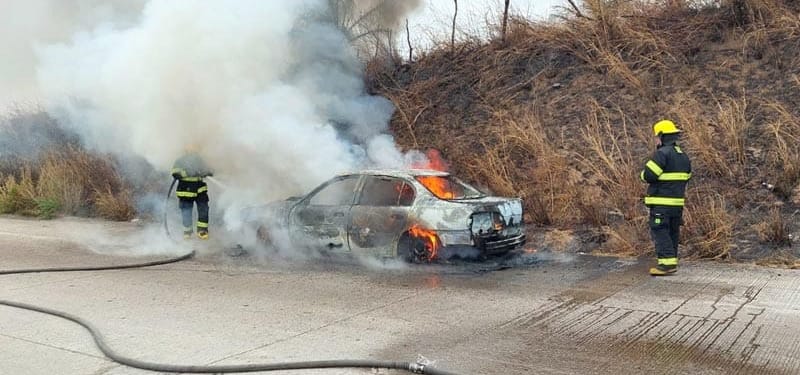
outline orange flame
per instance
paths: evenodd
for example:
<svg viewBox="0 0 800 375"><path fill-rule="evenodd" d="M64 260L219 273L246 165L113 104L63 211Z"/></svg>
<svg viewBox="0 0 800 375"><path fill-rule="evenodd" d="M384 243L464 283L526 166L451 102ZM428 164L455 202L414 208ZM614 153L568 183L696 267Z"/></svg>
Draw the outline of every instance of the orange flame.
<svg viewBox="0 0 800 375"><path fill-rule="evenodd" d="M434 149L429 149L425 154L427 159L425 163L420 163L412 165L412 169L426 169L439 171L443 172L447 172L449 168L448 163L442 158L441 154L438 150Z"/></svg>
<svg viewBox="0 0 800 375"><path fill-rule="evenodd" d="M441 199L454 199L456 195L452 190L448 189L448 181L444 178L437 176L418 176L417 180L421 183L428 189L437 197Z"/></svg>
<svg viewBox="0 0 800 375"><path fill-rule="evenodd" d="M427 261L433 261L437 256L440 245L440 243L434 231L427 229L423 228L418 225L413 225L409 230L409 234L414 237L420 239L424 242L428 255Z"/></svg>
<svg viewBox="0 0 800 375"><path fill-rule="evenodd" d="M456 198L456 193L450 189L447 179L436 176L420 176L416 178L429 190L437 197L441 199L452 199ZM447 172L449 168L448 164L442 157L440 152L435 149L429 149L426 153L426 162L413 165L411 169L417 169L434 170L443 172Z"/></svg>
<svg viewBox="0 0 800 375"><path fill-rule="evenodd" d="M430 149L425 153L429 161L428 164L428 169L431 169L444 172L448 171L449 167L448 163L442 158L441 154L438 150L434 149Z"/></svg>

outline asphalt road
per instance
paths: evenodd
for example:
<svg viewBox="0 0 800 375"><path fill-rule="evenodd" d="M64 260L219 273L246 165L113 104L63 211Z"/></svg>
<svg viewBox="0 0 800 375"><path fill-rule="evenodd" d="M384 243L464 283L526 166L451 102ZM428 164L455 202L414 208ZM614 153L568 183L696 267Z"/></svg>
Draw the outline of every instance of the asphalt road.
<svg viewBox="0 0 800 375"><path fill-rule="evenodd" d="M0 298L50 307L87 318L102 330L110 345L123 354L145 360L179 364L229 364L350 358L435 361L436 366L463 374L800 374L800 272L713 263L684 262L677 277L650 278L645 261L532 253L502 261L410 267L386 266L340 259L284 260L250 257L229 257L217 251L218 244L194 242L176 250L166 244L142 246L143 239L156 233L129 223L116 224L74 219L43 221L0 218L0 269L114 264L153 258L121 257L125 253L184 251L193 245L201 256L182 263L135 270L0 276ZM50 316L0 306L0 374L145 374L109 361L95 348L89 334L76 325ZM374 370L323 370L285 373L334 374L371 374ZM382 369L381 374L400 374ZM89 249L117 254L99 254Z"/></svg>

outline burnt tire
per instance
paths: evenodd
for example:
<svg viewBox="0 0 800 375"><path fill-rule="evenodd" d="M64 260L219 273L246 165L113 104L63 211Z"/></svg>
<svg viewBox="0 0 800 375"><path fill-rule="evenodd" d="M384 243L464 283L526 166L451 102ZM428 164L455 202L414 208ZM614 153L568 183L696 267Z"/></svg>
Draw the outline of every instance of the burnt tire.
<svg viewBox="0 0 800 375"><path fill-rule="evenodd" d="M423 240L410 236L407 232L401 236L398 242L397 253L398 258L408 263L413 263L417 264L422 263L427 263L430 261L428 251Z"/></svg>

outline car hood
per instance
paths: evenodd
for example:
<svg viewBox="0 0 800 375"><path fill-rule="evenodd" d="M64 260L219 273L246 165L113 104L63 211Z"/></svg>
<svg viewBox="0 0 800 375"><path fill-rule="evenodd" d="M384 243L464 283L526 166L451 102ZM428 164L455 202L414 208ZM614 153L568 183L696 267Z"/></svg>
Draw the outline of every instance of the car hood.
<svg viewBox="0 0 800 375"><path fill-rule="evenodd" d="M474 213L485 212L495 212L499 213L507 226L519 225L522 221L523 211L522 200L518 198L496 197L488 197L447 201L434 198L425 200L419 203L414 213L422 225L435 230L468 230L470 226L470 218Z"/></svg>

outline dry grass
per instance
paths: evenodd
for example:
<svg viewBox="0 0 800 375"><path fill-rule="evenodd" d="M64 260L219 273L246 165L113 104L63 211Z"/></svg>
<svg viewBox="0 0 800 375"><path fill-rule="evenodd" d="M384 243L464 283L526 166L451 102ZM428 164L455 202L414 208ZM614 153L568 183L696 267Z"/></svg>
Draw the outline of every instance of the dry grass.
<svg viewBox="0 0 800 375"><path fill-rule="evenodd" d="M599 251L603 253L617 254L625 256L636 256L644 254L651 253L653 248L649 241L649 237L646 230L642 230L646 223L646 217L638 220L633 220L624 222L617 225L605 228L605 232L608 236L608 240L600 246Z"/></svg>
<svg viewBox="0 0 800 375"><path fill-rule="evenodd" d="M695 98L684 94L678 94L676 98L672 110L681 125L685 129L687 147L697 168L716 177L724 178L730 181L736 181L738 177L742 176L748 161L746 153L747 140L751 138L751 121L748 115L748 102L745 96L738 98L727 97L717 98L711 95L714 107L702 103Z"/></svg>
<svg viewBox="0 0 800 375"><path fill-rule="evenodd" d="M104 190L99 190L95 191L95 208L96 212L99 216L110 220L121 221L127 221L133 219L135 215L135 209L132 204L133 200L132 193L128 190L124 190L114 193L109 186Z"/></svg>
<svg viewBox="0 0 800 375"><path fill-rule="evenodd" d="M694 257L721 259L729 256L733 243L733 236L737 221L736 216L731 213L724 197L710 190L695 189L689 196L689 206L685 214L684 221L683 242L690 246L683 254Z"/></svg>
<svg viewBox="0 0 800 375"><path fill-rule="evenodd" d="M757 261L756 264L763 266L781 268L796 269L800 269L800 261L791 251L787 250L778 250L764 258Z"/></svg>
<svg viewBox="0 0 800 375"><path fill-rule="evenodd" d="M60 213L71 215L91 214L121 220L129 220L132 216L132 198L129 192L123 188L122 179L116 171L110 158L90 154L83 150L72 147L57 151L51 151L44 156L39 167L39 176L37 184L37 194L41 197L47 197L60 203ZM127 200L111 205L106 199L109 195Z"/></svg>
<svg viewBox="0 0 800 375"><path fill-rule="evenodd" d="M0 187L0 212L5 213L17 213L27 215L35 214L37 194L35 185L29 168L23 167L20 172L20 177L18 178L9 175L4 177L3 183Z"/></svg>
<svg viewBox="0 0 800 375"><path fill-rule="evenodd" d="M556 142L548 136L540 121L536 111L529 109L514 113L500 111L494 114L492 124L498 129L503 129L493 135L494 142L483 142L482 146L486 153L474 156L477 162L486 167L478 169L477 178L485 182L494 193L502 195L521 196L530 204L529 216L533 223L545 225L564 225L576 222L575 209L575 197L572 193L573 189L580 180L580 173L568 165L568 158L557 151L554 146Z"/></svg>
<svg viewBox="0 0 800 375"><path fill-rule="evenodd" d="M0 119L0 145L3 151L0 155L0 212L53 218L58 215L99 216L120 220L127 220L133 217L133 197L118 173L113 160L110 156L91 153L80 147L74 135L66 132L51 118L42 112L20 109ZM112 204L109 195L119 201Z"/></svg>
<svg viewBox="0 0 800 375"><path fill-rule="evenodd" d="M744 168L747 162L746 151L746 140L750 138L750 134L751 123L748 117L747 105L747 97L743 94L741 98L725 98L717 102L717 127L716 132L721 135L722 145L726 154L732 157L731 161L739 168Z"/></svg>
<svg viewBox="0 0 800 375"><path fill-rule="evenodd" d="M800 179L800 116L796 115L780 103L771 102L764 106L773 112L773 119L766 126L767 132L772 144L767 153L769 165L776 173L772 174L774 182L775 191L785 199L790 198Z"/></svg>
<svg viewBox="0 0 800 375"><path fill-rule="evenodd" d="M567 18L560 24L552 28L543 28L537 31L546 33L543 38L551 42L556 46L575 55L595 70L606 73L633 88L639 93L649 98L654 98L655 94L644 80L645 73L666 67L665 62L678 60L675 49L651 26L650 15L658 6L636 1L613 3L601 0L584 0L583 4L586 11L583 17Z"/></svg>
<svg viewBox="0 0 800 375"><path fill-rule="evenodd" d="M87 205L86 186L90 183L83 168L85 163L80 162L88 156L73 149L63 153L59 152L49 152L42 160L38 168L39 176L36 187L37 196L49 198L58 202L63 213L74 215Z"/></svg>
<svg viewBox="0 0 800 375"><path fill-rule="evenodd" d="M640 201L642 186L638 173L642 168L641 158L634 155L635 143L643 141L645 127L641 126L633 128L639 130L634 133L621 109L617 109L618 114L621 121L617 122L613 121L611 112L603 108L596 102L589 105L591 111L588 115L581 133L582 138L585 148L575 151L574 155L583 171L593 179L589 182L602 188L603 194L595 200L597 205L604 205L604 209L622 212L623 216L627 218L632 218L641 214ZM602 222L590 222L590 224L605 224Z"/></svg>
<svg viewBox="0 0 800 375"><path fill-rule="evenodd" d="M639 179L643 155L635 155L636 146L647 142L647 126L632 126L629 119L619 107L612 111L602 107L596 101L589 104L590 112L581 131L581 139L585 147L575 150L574 157L583 173L587 178L582 182L583 188L577 190L582 214L581 223L604 227L609 241L602 245L600 250L606 252L615 252L627 255L637 255L649 251L647 231L645 227L647 215L640 201L643 194L643 184Z"/></svg>
<svg viewBox="0 0 800 375"><path fill-rule="evenodd" d="M761 242L776 248L786 247L792 244L791 232L792 228L790 221L787 220L781 212L779 208L772 208L768 216L764 221L754 225L753 228Z"/></svg>

